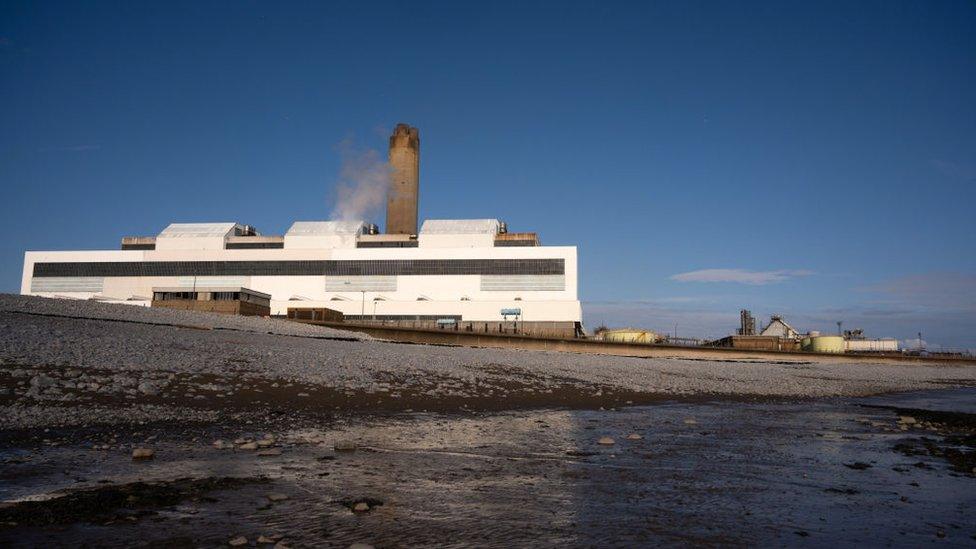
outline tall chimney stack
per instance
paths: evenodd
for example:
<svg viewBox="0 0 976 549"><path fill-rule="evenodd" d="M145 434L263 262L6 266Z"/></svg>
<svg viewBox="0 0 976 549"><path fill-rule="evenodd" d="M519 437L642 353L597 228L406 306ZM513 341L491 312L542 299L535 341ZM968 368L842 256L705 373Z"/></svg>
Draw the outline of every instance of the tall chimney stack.
<svg viewBox="0 0 976 549"><path fill-rule="evenodd" d="M395 128L389 143L389 162L391 169L391 177L387 197L386 232L390 234L417 234L418 226L419 166L419 130L406 124L400 123Z"/></svg>

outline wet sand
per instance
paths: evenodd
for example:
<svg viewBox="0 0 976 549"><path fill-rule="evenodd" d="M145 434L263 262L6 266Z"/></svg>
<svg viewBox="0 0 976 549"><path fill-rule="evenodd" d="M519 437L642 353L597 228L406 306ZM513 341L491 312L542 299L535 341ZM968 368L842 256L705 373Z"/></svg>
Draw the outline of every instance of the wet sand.
<svg viewBox="0 0 976 549"><path fill-rule="evenodd" d="M221 546L242 535L253 546L260 537L292 546L346 546L359 542L377 546L632 546L636 544L809 545L878 545L913 546L935 542L970 547L976 540L971 510L976 507L976 479L965 463L946 458L946 449L976 456L976 389L953 390L877 397L767 402L670 402L608 410L541 409L488 412L345 414L285 414L264 423L181 426L165 423L114 429L52 430L2 447L0 543L6 546L67 545ZM132 447L154 448L152 461L132 461Z"/></svg>

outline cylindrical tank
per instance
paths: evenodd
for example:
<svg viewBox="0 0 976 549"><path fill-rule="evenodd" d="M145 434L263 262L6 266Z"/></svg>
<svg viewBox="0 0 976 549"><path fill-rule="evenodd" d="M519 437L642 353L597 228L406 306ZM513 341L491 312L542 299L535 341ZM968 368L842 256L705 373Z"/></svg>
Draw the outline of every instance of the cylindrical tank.
<svg viewBox="0 0 976 549"><path fill-rule="evenodd" d="M803 349L804 351L820 353L843 353L845 350L845 342L842 336L815 336L804 340L807 344Z"/></svg>
<svg viewBox="0 0 976 549"><path fill-rule="evenodd" d="M655 343L658 338L654 332L636 329L620 329L616 330L609 330L603 333L603 337L604 341L627 343Z"/></svg>

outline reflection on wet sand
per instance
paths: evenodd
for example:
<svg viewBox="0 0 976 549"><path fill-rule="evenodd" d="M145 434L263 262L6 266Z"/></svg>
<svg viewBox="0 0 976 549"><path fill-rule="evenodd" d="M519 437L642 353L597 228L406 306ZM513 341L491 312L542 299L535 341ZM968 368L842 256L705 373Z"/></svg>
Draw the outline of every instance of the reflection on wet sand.
<svg viewBox="0 0 976 549"><path fill-rule="evenodd" d="M197 433L154 431L155 459L141 464L122 451L93 449L82 440L40 449L5 448L0 496L7 502L35 499L58 490L81 491L116 485L130 495L135 481L158 481L171 488L177 479L247 478L232 486L210 483L168 499L120 500L106 513L78 516L48 525L15 524L8 503L0 536L2 545L80 544L127 545L154 542L194 545L222 545L235 538L282 542L291 546L368 544L453 546L694 544L769 545L880 544L915 545L937 539L971 545L976 528L966 510L976 508L976 478L934 455L906 455L893 449L907 440L937 439L975 427L964 422L952 427L919 421L906 430L893 406L957 401L962 408L976 404L976 389L961 389L939 395L770 403L671 403L614 410L538 410L475 414L410 414L303 421L291 428L240 425L235 433L203 427ZM149 433L117 433L118 440L142 441Z"/></svg>

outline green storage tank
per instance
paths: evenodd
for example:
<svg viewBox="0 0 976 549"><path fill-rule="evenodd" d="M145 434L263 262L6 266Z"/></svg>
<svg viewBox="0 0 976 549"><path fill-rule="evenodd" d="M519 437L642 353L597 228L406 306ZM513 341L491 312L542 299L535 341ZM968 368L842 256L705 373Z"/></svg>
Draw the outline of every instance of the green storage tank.
<svg viewBox="0 0 976 549"><path fill-rule="evenodd" d="M618 329L603 332L603 337L604 341L627 343L655 343L658 338L656 333L650 331L634 329Z"/></svg>
<svg viewBox="0 0 976 549"><path fill-rule="evenodd" d="M805 338L801 347L804 351L820 353L843 353L845 350L845 342L842 336L817 336Z"/></svg>

